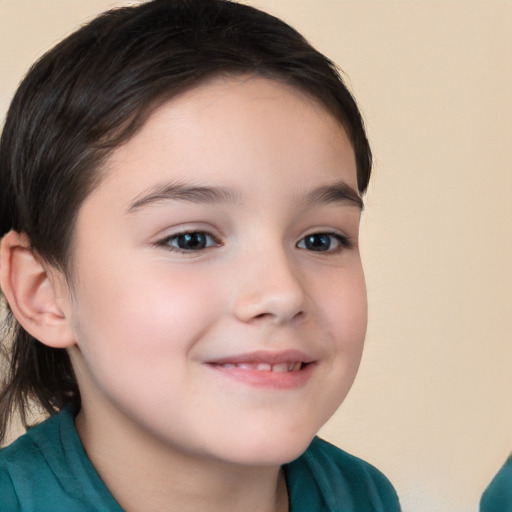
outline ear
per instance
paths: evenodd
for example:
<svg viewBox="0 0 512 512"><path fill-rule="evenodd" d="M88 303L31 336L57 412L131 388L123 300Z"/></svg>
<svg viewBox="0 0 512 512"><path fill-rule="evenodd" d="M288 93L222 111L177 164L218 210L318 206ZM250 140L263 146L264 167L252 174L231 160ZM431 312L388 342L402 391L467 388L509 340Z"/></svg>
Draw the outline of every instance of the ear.
<svg viewBox="0 0 512 512"><path fill-rule="evenodd" d="M72 346L75 342L69 319L65 312L69 310L69 300L64 277L61 272L51 267L51 274L49 265L44 266L31 249L29 239L24 235L11 230L1 239L0 252L0 285L14 315L24 329L32 336L48 346L55 348L64 348Z"/></svg>

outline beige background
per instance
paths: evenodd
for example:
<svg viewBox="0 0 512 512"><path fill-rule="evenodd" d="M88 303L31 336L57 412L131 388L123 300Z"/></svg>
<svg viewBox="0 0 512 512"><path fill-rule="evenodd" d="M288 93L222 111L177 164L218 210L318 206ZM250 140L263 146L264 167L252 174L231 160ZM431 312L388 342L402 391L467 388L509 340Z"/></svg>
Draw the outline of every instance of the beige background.
<svg viewBox="0 0 512 512"><path fill-rule="evenodd" d="M397 0L253 0L256 4L286 19L343 67L364 113L376 159L375 174L363 223L363 249L369 290L370 320L366 351L358 379L347 401L323 431L323 435L342 447L374 463L390 477L399 492L405 512L476 512L481 492L512 448L512 274L510 267L512 260L512 161L510 147L512 132L512 2L508 0L460 1ZM2 118L18 81L32 60L81 22L105 7L129 3L104 0L0 0L0 112Z"/></svg>

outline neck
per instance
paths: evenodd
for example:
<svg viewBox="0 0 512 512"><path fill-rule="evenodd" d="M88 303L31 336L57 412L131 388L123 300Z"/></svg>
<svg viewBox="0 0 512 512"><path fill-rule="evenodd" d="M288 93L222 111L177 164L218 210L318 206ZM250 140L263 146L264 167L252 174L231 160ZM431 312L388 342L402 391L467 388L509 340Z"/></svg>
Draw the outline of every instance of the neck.
<svg viewBox="0 0 512 512"><path fill-rule="evenodd" d="M288 500L285 478L279 467L249 467L196 457L171 447L141 431L137 426L129 424L121 415L109 415L109 423L95 421L94 409L89 415L83 407L76 419L76 426L90 460L117 501L126 512L186 512L191 511L216 512L228 510L232 512L287 512Z"/></svg>

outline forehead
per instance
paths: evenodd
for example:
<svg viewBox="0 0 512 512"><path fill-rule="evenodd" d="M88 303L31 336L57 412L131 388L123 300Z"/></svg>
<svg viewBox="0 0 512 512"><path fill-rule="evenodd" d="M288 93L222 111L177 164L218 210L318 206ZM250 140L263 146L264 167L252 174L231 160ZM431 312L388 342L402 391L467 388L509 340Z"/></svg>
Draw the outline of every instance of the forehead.
<svg viewBox="0 0 512 512"><path fill-rule="evenodd" d="M105 165L103 185L108 187L112 181L124 182L122 189L134 191L175 179L199 185L213 182L230 187L241 181L245 185L267 179L270 190L285 192L320 182L342 180L357 191L356 165L353 148L341 123L318 101L295 87L278 81L263 78L242 76L238 77L218 77L164 103L155 110L135 136L115 150Z"/></svg>

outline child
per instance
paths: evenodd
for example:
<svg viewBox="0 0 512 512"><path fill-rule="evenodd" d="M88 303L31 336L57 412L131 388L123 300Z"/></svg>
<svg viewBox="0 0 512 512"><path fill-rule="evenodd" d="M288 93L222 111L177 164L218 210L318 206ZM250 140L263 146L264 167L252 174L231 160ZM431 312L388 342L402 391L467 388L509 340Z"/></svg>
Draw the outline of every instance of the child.
<svg viewBox="0 0 512 512"><path fill-rule="evenodd" d="M51 416L0 453L0 511L172 511L335 512L398 511L399 503L391 484L375 468L314 436L345 398L359 365L366 325L366 294L358 246L361 199L370 178L371 155L359 111L332 64L285 23L253 8L224 0L156 0L103 14L56 46L33 67L19 89L9 110L0 145L1 286L12 315L14 337L10 367L0 399L3 434L15 409L25 417L31 403L40 404Z"/></svg>

